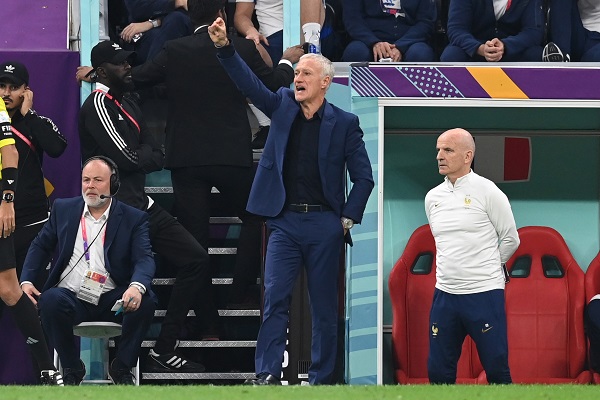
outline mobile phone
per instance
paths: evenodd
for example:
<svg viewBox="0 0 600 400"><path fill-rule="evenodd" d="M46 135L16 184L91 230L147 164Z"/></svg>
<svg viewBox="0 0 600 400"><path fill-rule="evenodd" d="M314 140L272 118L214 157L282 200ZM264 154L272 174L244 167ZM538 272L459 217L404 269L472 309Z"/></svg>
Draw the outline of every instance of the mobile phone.
<svg viewBox="0 0 600 400"><path fill-rule="evenodd" d="M123 306L123 301L124 300L120 299L115 302L116 303L112 306L111 310L112 312L116 312L120 310Z"/></svg>

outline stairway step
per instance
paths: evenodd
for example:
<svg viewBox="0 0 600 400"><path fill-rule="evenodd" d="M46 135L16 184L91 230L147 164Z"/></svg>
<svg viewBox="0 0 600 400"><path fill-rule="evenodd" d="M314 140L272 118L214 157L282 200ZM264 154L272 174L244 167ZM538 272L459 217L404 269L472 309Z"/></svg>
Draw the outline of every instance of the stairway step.
<svg viewBox="0 0 600 400"><path fill-rule="evenodd" d="M237 254L237 248L219 247L212 247L208 249L208 254L211 255L233 255Z"/></svg>
<svg viewBox="0 0 600 400"><path fill-rule="evenodd" d="M260 310L218 310L219 316L224 317L247 317L260 316ZM155 310L154 317L164 317L166 314L166 310ZM196 316L194 311L190 310L187 315L188 317L192 317Z"/></svg>
<svg viewBox="0 0 600 400"><path fill-rule="evenodd" d="M257 341L229 341L225 340L221 341L204 341L182 340L184 341L179 341L178 348L255 348ZM141 345L142 348L154 348L156 341L154 340L144 340ZM109 340L109 347L115 347L115 340Z"/></svg>
<svg viewBox="0 0 600 400"><path fill-rule="evenodd" d="M173 189L172 186L153 186L149 187L145 187L145 192L148 194L168 194L173 193ZM214 187L211 189L211 193L216 194L220 193L218 189Z"/></svg>
<svg viewBox="0 0 600 400"><path fill-rule="evenodd" d="M249 372L209 373L180 373L176 372L160 373L142 372L141 375L143 380L242 380L255 378L255 372Z"/></svg>
<svg viewBox="0 0 600 400"><path fill-rule="evenodd" d="M151 281L153 286L170 286L174 285L176 278L155 278ZM233 282L233 278L212 278L212 285L231 285ZM260 284L260 278L257 277L256 284Z"/></svg>

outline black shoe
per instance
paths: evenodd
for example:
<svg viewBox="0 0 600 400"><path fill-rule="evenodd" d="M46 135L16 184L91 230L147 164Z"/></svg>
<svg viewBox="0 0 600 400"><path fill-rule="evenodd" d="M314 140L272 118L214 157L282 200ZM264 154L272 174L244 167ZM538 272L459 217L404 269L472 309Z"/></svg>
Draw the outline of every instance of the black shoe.
<svg viewBox="0 0 600 400"><path fill-rule="evenodd" d="M258 375L256 376L258 377L251 379L247 379L244 383L244 385L262 386L263 385L282 385L281 380L273 375L271 374L266 373L262 373Z"/></svg>
<svg viewBox="0 0 600 400"><path fill-rule="evenodd" d="M82 382L85 375L86 375L86 371L85 364L79 359L81 368L77 369L73 368L63 368L63 381L65 385L74 386L78 386Z"/></svg>
<svg viewBox="0 0 600 400"><path fill-rule="evenodd" d="M547 62L566 62L570 61L569 54L565 55L557 45L553 41L546 44L543 50L542 61Z"/></svg>
<svg viewBox="0 0 600 400"><path fill-rule="evenodd" d="M261 126L257 132L251 144L252 149L255 150L259 150L263 149L266 143L267 137L269 132L270 126Z"/></svg>
<svg viewBox="0 0 600 400"><path fill-rule="evenodd" d="M147 371L158 372L164 372L166 371L188 373L203 373L206 369L202 364L190 361L175 352L162 354L157 354L153 349L149 352L146 364Z"/></svg>
<svg viewBox="0 0 600 400"><path fill-rule="evenodd" d="M133 374L131 373L131 369L127 368L123 368L115 367L115 363L116 359L111 362L109 369L109 373L108 374L110 379L114 384L119 385L135 385L134 378Z"/></svg>
<svg viewBox="0 0 600 400"><path fill-rule="evenodd" d="M63 379L62 375L57 371L55 370L42 370L41 373L40 380L42 385L57 386L64 386Z"/></svg>

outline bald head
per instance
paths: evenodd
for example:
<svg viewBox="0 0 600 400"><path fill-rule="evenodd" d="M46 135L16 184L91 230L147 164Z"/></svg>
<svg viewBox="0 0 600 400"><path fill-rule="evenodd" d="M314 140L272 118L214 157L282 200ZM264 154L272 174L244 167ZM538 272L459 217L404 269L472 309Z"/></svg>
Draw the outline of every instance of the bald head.
<svg viewBox="0 0 600 400"><path fill-rule="evenodd" d="M469 173L475 151L475 144L472 135L466 130L459 128L455 128L446 131L440 135L437 141L437 157L439 173L448 177L453 184L457 179Z"/></svg>
<svg viewBox="0 0 600 400"><path fill-rule="evenodd" d="M455 142L460 148L465 150L469 150L475 153L475 143L473 138L471 134L467 130L460 128L454 128L449 130L448 130L441 134L438 140L443 138Z"/></svg>

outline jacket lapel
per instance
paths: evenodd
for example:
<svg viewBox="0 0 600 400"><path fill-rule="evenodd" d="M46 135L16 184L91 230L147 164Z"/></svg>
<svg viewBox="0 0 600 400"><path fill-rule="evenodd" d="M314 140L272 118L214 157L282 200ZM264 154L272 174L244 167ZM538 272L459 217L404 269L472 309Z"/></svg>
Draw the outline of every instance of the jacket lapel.
<svg viewBox="0 0 600 400"><path fill-rule="evenodd" d="M328 158L328 150L330 146L333 133L333 128L336 121L335 115L331 106L328 102L326 102L323 114L323 119L320 126L319 137L318 160L319 158L319 170L323 184L325 184L325 175Z"/></svg>
<svg viewBox="0 0 600 400"><path fill-rule="evenodd" d="M61 252L61 254L65 255L67 258L58 262L58 266L68 263L70 257L73 253L74 248L76 240L77 233L79 229L82 215L83 215L84 204L83 199L79 206L71 209L68 217L68 221L65 222L67 228L66 233L67 233L65 242L65 251Z"/></svg>
<svg viewBox="0 0 600 400"><path fill-rule="evenodd" d="M109 264L107 260L109 260L108 255L108 251L115 238L123 213L122 207L119 205L117 200L113 199L106 227L106 234L104 240L104 248L105 264L108 270Z"/></svg>

